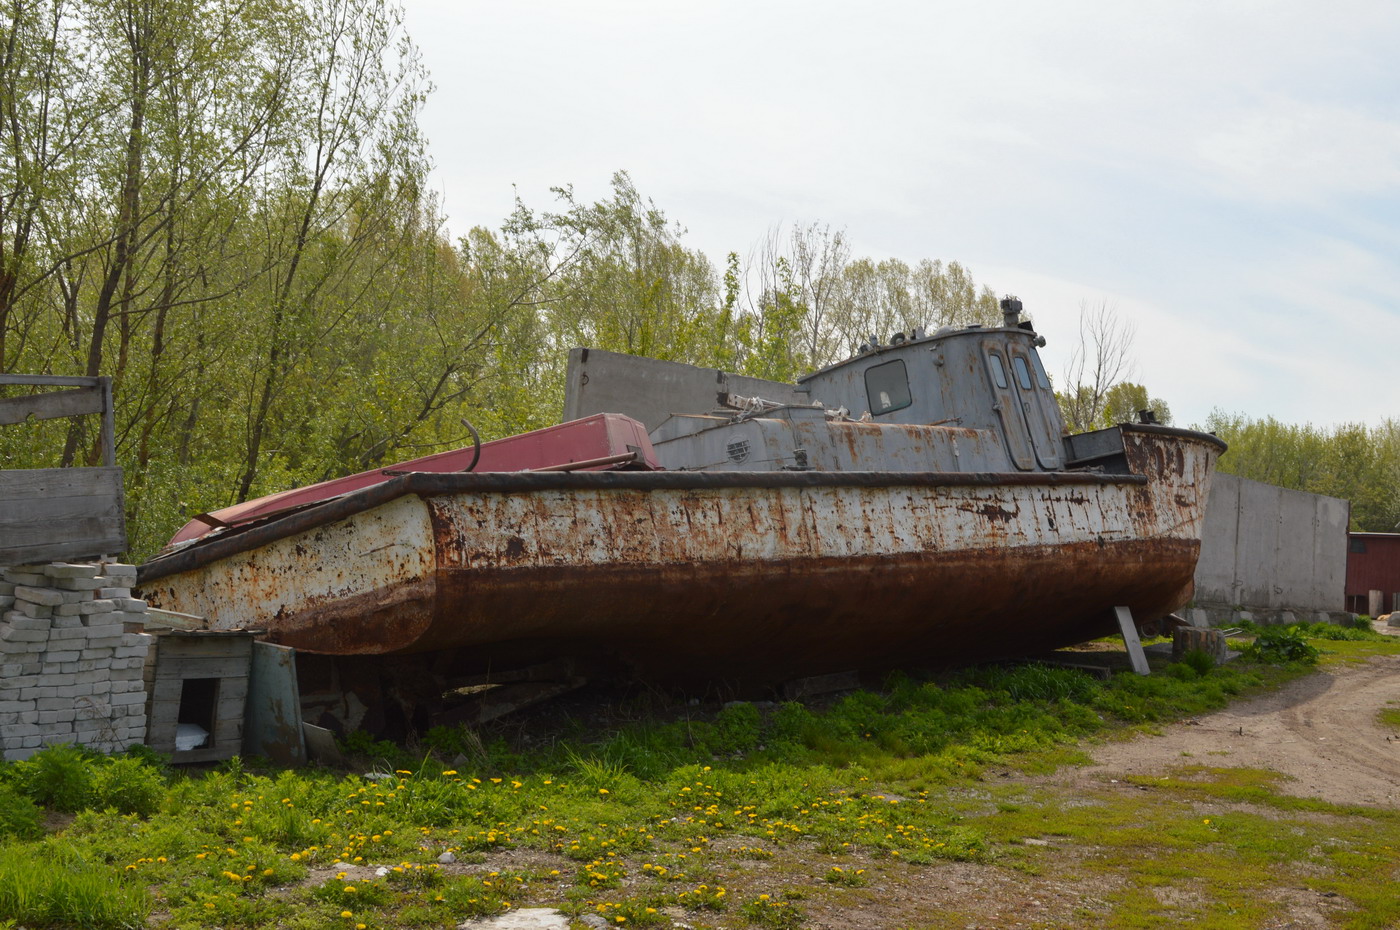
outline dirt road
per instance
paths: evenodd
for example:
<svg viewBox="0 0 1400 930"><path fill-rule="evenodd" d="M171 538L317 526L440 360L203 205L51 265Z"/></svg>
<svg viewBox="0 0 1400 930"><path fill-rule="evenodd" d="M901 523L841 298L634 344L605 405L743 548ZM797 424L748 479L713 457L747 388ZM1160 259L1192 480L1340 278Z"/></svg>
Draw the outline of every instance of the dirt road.
<svg viewBox="0 0 1400 930"><path fill-rule="evenodd" d="M1329 669L1291 683L1277 692L1232 706L1226 710L1167 727L1162 735L1103 745L1090 750L1096 764L1076 770L1071 777L1101 780L1119 773L1138 775L1161 774L1184 764L1272 769L1289 777L1279 789L1293 795L1319 798L1333 803L1400 807L1400 731L1379 724L1377 712L1388 707L1400 708L1400 655Z"/></svg>

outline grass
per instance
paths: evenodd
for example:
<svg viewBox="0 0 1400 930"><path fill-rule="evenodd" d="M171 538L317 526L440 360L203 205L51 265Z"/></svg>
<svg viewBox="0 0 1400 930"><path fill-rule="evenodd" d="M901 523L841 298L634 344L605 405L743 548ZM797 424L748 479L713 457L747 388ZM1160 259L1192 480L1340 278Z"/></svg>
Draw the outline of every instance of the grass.
<svg viewBox="0 0 1400 930"><path fill-rule="evenodd" d="M567 721L526 745L495 734L440 731L410 750L355 735L347 746L365 753L366 766L349 772L268 770L240 760L203 773L171 774L149 759L103 759L70 749L50 749L30 762L0 766L0 800L13 815L0 814L0 918L28 927L446 927L530 905L558 906L574 917L595 913L614 925L796 927L842 910L881 906L890 888L922 886L921 872L959 862L1007 890L1085 882L1099 891L1045 916L1044 927L1076 923L1129 928L1185 919L1208 926L1264 926L1278 910L1281 893L1330 894L1338 925L1364 927L1400 922L1389 888L1400 873L1400 822L1393 813L1280 795L1274 773L1192 765L1088 792L1058 791L1037 776L1083 760L1081 740L1157 727L1306 673L1305 666L1234 665L1205 671L1185 663L1178 672L1100 682L1078 671L1034 665L972 669L933 679L896 675L879 691L855 692L823 706L732 704L702 716L683 704L665 713L616 705L627 722L590 737L587 721ZM1400 651L1395 641L1309 641L1331 662ZM931 926L969 909L965 901L926 901L891 920L903 926ZM372 758L395 769L385 778L365 779ZM472 758L471 769L452 770L442 759ZM57 830L50 812L77 812Z"/></svg>

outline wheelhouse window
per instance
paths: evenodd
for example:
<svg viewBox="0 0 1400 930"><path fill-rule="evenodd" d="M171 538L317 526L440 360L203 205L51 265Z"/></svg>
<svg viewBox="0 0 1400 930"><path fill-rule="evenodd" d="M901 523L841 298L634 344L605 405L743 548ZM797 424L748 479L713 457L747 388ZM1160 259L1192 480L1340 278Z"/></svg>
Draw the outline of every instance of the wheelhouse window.
<svg viewBox="0 0 1400 930"><path fill-rule="evenodd" d="M866 370L865 377L870 412L874 415L880 415L908 407L912 402L905 363L902 359L896 359L889 362L874 366Z"/></svg>
<svg viewBox="0 0 1400 930"><path fill-rule="evenodd" d="M1032 383L1028 365L1025 359L1018 355L1012 356L1012 362L1018 382L1021 388L1028 391L1032 389Z"/></svg>
<svg viewBox="0 0 1400 930"><path fill-rule="evenodd" d="M992 376L997 388L1002 389L1006 389L1009 385L1007 375L1004 364L999 354L993 352L987 354L988 363Z"/></svg>
<svg viewBox="0 0 1400 930"><path fill-rule="evenodd" d="M1036 381L1040 388L1047 390L1051 390L1051 385L1040 358L1037 352L1032 351L1031 356L1035 371Z"/></svg>

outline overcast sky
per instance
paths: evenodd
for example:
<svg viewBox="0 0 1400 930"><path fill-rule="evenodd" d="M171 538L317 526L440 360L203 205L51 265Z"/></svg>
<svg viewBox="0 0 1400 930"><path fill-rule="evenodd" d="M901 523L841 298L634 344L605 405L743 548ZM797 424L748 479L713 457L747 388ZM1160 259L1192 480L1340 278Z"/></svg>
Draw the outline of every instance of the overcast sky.
<svg viewBox="0 0 1400 930"><path fill-rule="evenodd" d="M731 249L744 255L773 224L818 221L847 230L855 256L957 259L983 284L1020 297L1047 339L1047 366L1057 373L1075 336L1079 304L1106 302L1136 326L1137 378L1170 403L1179 424L1199 423L1213 409L1322 425L1400 417L1400 4L1387 2L956 2L603 2L599 0L407 0L407 27L438 87L422 117L451 231L502 223L518 191L536 209L552 205L548 187L573 183L581 199L605 197L612 172L622 168L718 264Z"/></svg>

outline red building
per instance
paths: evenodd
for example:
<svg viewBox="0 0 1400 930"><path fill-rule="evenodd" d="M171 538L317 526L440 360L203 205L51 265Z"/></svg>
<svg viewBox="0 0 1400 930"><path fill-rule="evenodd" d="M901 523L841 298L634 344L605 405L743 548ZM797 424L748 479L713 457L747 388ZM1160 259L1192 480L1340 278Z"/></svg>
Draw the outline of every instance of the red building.
<svg viewBox="0 0 1400 930"><path fill-rule="evenodd" d="M1353 532L1348 534L1348 551L1345 593L1347 610L1356 613L1369 613L1368 592L1375 590L1382 591L1381 614L1400 609L1395 599L1400 590L1400 533L1373 533Z"/></svg>

